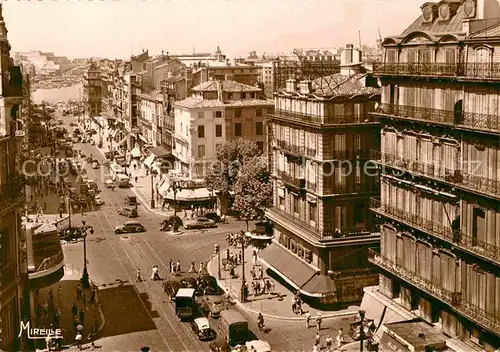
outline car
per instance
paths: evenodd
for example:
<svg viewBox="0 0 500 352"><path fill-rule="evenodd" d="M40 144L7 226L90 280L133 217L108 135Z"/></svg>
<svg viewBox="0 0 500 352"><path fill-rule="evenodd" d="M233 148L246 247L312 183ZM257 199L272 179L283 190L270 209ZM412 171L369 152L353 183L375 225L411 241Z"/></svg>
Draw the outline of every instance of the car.
<svg viewBox="0 0 500 352"><path fill-rule="evenodd" d="M74 122L70 122L69 125L71 127L77 126L78 125Z"/></svg>
<svg viewBox="0 0 500 352"><path fill-rule="evenodd" d="M138 215L137 208L133 206L125 206L127 207L120 208L118 211L119 214L127 217L132 218L138 217Z"/></svg>
<svg viewBox="0 0 500 352"><path fill-rule="evenodd" d="M89 129L87 133L91 135L93 135L97 134L97 131L94 129Z"/></svg>
<svg viewBox="0 0 500 352"><path fill-rule="evenodd" d="M73 227L69 228L64 228L59 231L59 235L61 240L69 241L76 240L79 238L81 238L83 233L83 229L80 227Z"/></svg>
<svg viewBox="0 0 500 352"><path fill-rule="evenodd" d="M168 280L170 281L164 282L162 286L164 291L167 295L169 300L173 300L174 299L176 295L178 290L183 287L179 281L172 280Z"/></svg>
<svg viewBox="0 0 500 352"><path fill-rule="evenodd" d="M145 227L140 223L136 221L128 221L121 225L118 225L115 229L115 233L117 234L130 233L138 233L145 232L147 231Z"/></svg>
<svg viewBox="0 0 500 352"><path fill-rule="evenodd" d="M98 169L100 166L99 162L95 160L92 162L92 168L94 169Z"/></svg>
<svg viewBox="0 0 500 352"><path fill-rule="evenodd" d="M219 318L220 316L220 312L226 309L226 303L223 295L206 295L208 296L204 296L203 305L203 309L205 309L210 317L215 318Z"/></svg>
<svg viewBox="0 0 500 352"><path fill-rule="evenodd" d="M221 289L218 285L217 280L215 277L211 276L203 276L199 278L198 283L199 288L202 290L205 295L219 295L224 294L224 290Z"/></svg>
<svg viewBox="0 0 500 352"><path fill-rule="evenodd" d="M185 226L184 224L185 229L200 229L216 227L216 225L214 221L209 219L205 217L198 217L197 219L191 220L186 221Z"/></svg>
<svg viewBox="0 0 500 352"><path fill-rule="evenodd" d="M104 205L105 203L101 196L100 195L96 195L94 198L94 204L99 206L100 205Z"/></svg>
<svg viewBox="0 0 500 352"><path fill-rule="evenodd" d="M161 226L173 226L175 218L177 223L177 225L178 223L180 227L181 225L182 227L183 223L182 219L178 216L174 217L173 215L161 221Z"/></svg>
<svg viewBox="0 0 500 352"><path fill-rule="evenodd" d="M216 212L206 212L203 214L203 218L204 217L214 221L215 223L220 222L221 218Z"/></svg>
<svg viewBox="0 0 500 352"><path fill-rule="evenodd" d="M115 188L115 185L113 181L109 179L105 181L105 187L108 188Z"/></svg>
<svg viewBox="0 0 500 352"><path fill-rule="evenodd" d="M209 322L207 318L196 318L191 322L191 326L192 330L196 333L200 341L207 341L215 339L216 335L216 332L210 326Z"/></svg>
<svg viewBox="0 0 500 352"><path fill-rule="evenodd" d="M125 204L129 206L137 206L137 200L136 196L126 196L125 200Z"/></svg>

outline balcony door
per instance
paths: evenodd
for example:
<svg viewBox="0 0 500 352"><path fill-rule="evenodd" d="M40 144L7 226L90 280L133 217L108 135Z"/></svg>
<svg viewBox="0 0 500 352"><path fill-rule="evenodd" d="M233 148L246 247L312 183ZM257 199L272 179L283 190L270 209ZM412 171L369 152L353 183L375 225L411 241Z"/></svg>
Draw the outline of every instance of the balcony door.
<svg viewBox="0 0 500 352"><path fill-rule="evenodd" d="M473 209L472 236L472 245L477 246L479 241L484 242L485 238L486 225L485 212L483 209L477 207Z"/></svg>

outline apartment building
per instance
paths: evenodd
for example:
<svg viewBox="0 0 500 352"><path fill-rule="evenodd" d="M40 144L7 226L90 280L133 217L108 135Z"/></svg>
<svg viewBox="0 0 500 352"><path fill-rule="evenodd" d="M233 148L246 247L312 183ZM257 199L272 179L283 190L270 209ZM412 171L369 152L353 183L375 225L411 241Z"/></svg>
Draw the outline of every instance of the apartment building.
<svg viewBox="0 0 500 352"><path fill-rule="evenodd" d="M226 141L235 138L244 138L256 142L263 152L267 152L267 136L265 122L267 114L273 110L274 105L272 101L258 99L259 88L232 81L208 81L192 89L193 94L190 98L174 103L175 127L174 137L175 141L174 155L178 160L176 170L190 174L194 178L202 177L204 164L215 159L217 148Z"/></svg>
<svg viewBox="0 0 500 352"><path fill-rule="evenodd" d="M156 146L161 144L161 135L163 123L163 103L164 97L158 89L150 92L137 94L139 98L138 103L139 114L138 117L138 125L141 130L141 137L144 143Z"/></svg>
<svg viewBox="0 0 500 352"><path fill-rule="evenodd" d="M445 348L456 351L493 351L500 346L500 112L498 99L500 74L500 5L494 1L444 1L422 4L422 15L400 35L384 38L384 60L373 67L382 84L382 104L373 115L381 120L381 151L373 154L381 168L381 197L373 199L371 207L381 221L381 250L370 252L370 261L380 269L379 287L366 288L364 304L367 308L367 316L384 328L376 332L382 350L389 350L394 345L407 350L419 343L422 350ZM418 327L414 319L420 320Z"/></svg>
<svg viewBox="0 0 500 352"><path fill-rule="evenodd" d="M254 64L258 67L260 67L260 75L259 82L263 85L264 89L264 93L266 97L271 98L273 97L274 89L274 75L273 64L270 60L269 62L261 62Z"/></svg>
<svg viewBox="0 0 500 352"><path fill-rule="evenodd" d="M102 112L102 102L101 71L95 62L92 60L89 66L83 77L83 97L86 117L91 119L100 126L101 123L96 117L100 116Z"/></svg>
<svg viewBox="0 0 500 352"><path fill-rule="evenodd" d="M232 80L244 84L254 86L259 82L261 74L261 70L258 66L240 63L232 63L228 58L224 61L211 61L201 66L195 65L193 71L193 85L196 86L209 81L224 80Z"/></svg>
<svg viewBox="0 0 500 352"><path fill-rule="evenodd" d="M21 231L19 209L23 207L25 200L24 183L20 173L21 146L23 134L20 129L22 124L18 120L21 105L23 101L22 74L19 66L13 66L12 60L10 56L10 46L7 36L7 31L2 13L2 4L0 4L0 58L2 74L0 81L0 219L0 350L19 350L23 347L18 336L21 317L29 316L29 307L23 306L27 282L26 241Z"/></svg>
<svg viewBox="0 0 500 352"><path fill-rule="evenodd" d="M380 90L372 78L363 73L360 52L349 45L342 53L341 73L306 81L287 80L286 88L275 92L275 112L268 115L270 151L274 191L273 207L267 210L266 216L273 222L275 243L259 253L259 258L270 267L307 300L314 304L344 304L361 300L364 287L377 283L378 277L374 267L368 262L368 248L379 246L379 235L369 211L369 198L378 194L379 189L375 170L368 170L369 150L379 148L379 123L371 114L380 98Z"/></svg>

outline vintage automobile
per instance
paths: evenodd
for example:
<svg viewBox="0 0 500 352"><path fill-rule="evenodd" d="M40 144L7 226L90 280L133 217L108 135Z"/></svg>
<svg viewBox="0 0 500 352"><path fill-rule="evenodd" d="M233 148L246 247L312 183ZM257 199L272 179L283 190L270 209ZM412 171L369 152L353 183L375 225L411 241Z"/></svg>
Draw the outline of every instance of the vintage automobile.
<svg viewBox="0 0 500 352"><path fill-rule="evenodd" d="M106 204L105 203L103 199L100 195L96 195L94 198L94 204L98 206L102 205Z"/></svg>
<svg viewBox="0 0 500 352"><path fill-rule="evenodd" d="M198 217L198 218L191 220L187 220L184 226L186 230L187 229L201 229L208 228L217 227L216 223L212 220L209 219L205 217Z"/></svg>
<svg viewBox="0 0 500 352"><path fill-rule="evenodd" d="M175 297L179 288L182 288L182 286L180 282L178 281L174 281L170 280L162 284L164 292L167 294L169 300L173 300Z"/></svg>
<svg viewBox="0 0 500 352"><path fill-rule="evenodd" d="M136 196L126 196L125 200L125 204L129 206L137 206L137 200Z"/></svg>
<svg viewBox="0 0 500 352"><path fill-rule="evenodd" d="M191 323L191 327L192 329L196 334L201 341L207 341L215 339L216 335L216 332L210 326L209 322L207 318L195 318Z"/></svg>
<svg viewBox="0 0 500 352"><path fill-rule="evenodd" d="M206 295L204 297L202 306L205 311L207 312L210 317L215 318L219 318L220 316L220 312L226 309L226 303L223 295Z"/></svg>
<svg viewBox="0 0 500 352"><path fill-rule="evenodd" d="M132 218L138 217L138 215L137 208L134 206L127 206L120 208L118 211L119 214L127 217Z"/></svg>
<svg viewBox="0 0 500 352"><path fill-rule="evenodd" d="M105 187L108 188L115 188L115 185L113 181L109 179L105 181Z"/></svg>
<svg viewBox="0 0 500 352"><path fill-rule="evenodd" d="M100 166L99 162L96 160L95 159L92 163L92 168L94 169L98 169Z"/></svg>
<svg viewBox="0 0 500 352"><path fill-rule="evenodd" d="M216 212L206 212L203 214L203 218L204 217L214 221L215 223L220 222L221 218Z"/></svg>
<svg viewBox="0 0 500 352"><path fill-rule="evenodd" d="M121 225L118 225L115 229L115 233L117 234L132 233L138 233L145 232L147 231L145 227L142 224L137 221L128 221Z"/></svg>

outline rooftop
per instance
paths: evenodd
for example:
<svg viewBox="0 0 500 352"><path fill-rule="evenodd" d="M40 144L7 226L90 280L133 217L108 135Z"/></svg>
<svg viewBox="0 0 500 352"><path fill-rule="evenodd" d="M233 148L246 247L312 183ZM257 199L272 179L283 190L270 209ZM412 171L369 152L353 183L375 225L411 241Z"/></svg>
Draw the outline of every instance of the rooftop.
<svg viewBox="0 0 500 352"><path fill-rule="evenodd" d="M175 102L174 106L182 107L190 109L193 108L202 108L233 107L256 106L260 106L269 105L274 106L274 101L270 100L253 99L249 99L236 101L229 101L223 102L217 99L188 98L183 100Z"/></svg>
<svg viewBox="0 0 500 352"><path fill-rule="evenodd" d="M220 84L223 92L260 92L261 90L260 88L230 80L225 80L221 81L208 81L201 84L191 89L196 92L211 92L209 91L218 92L218 84Z"/></svg>

